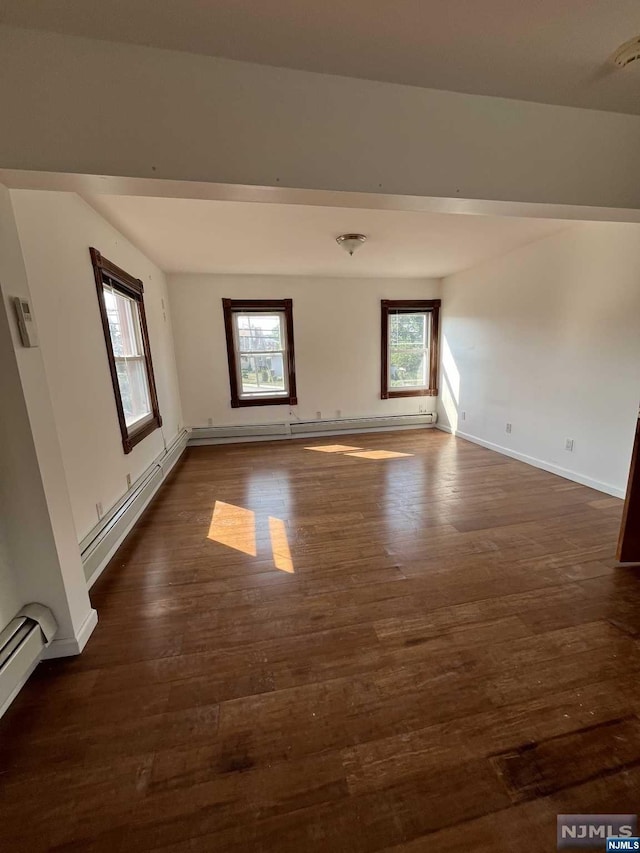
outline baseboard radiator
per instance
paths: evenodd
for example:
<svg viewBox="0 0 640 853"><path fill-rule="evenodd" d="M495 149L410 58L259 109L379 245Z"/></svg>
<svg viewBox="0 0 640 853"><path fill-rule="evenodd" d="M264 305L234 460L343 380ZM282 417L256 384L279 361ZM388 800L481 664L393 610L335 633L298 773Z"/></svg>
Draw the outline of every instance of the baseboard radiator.
<svg viewBox="0 0 640 853"><path fill-rule="evenodd" d="M189 440L190 445L197 445L244 441L285 439L294 437L309 438L319 434L334 435L349 433L369 432L426 427L435 425L438 417L434 412L428 414L325 420L302 421L252 425L197 427L192 429Z"/></svg>
<svg viewBox="0 0 640 853"><path fill-rule="evenodd" d="M0 717L5 712L38 663L44 650L52 641L57 631L57 624L50 610L43 605L34 603L25 606L15 618L0 633Z"/></svg>
<svg viewBox="0 0 640 853"><path fill-rule="evenodd" d="M100 521L79 544L85 575L90 586L97 578L106 564L180 457L187 446L188 430L183 430L167 448L132 485L128 491L103 517Z"/></svg>

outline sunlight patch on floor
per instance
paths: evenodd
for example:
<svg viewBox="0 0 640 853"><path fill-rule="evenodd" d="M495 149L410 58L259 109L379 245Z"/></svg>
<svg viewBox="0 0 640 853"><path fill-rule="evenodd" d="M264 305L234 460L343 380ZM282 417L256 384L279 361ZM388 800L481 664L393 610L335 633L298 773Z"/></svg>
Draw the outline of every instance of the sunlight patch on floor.
<svg viewBox="0 0 640 853"><path fill-rule="evenodd" d="M258 556L256 542L256 517L253 511L220 501L216 501L207 538L212 541L254 557ZM280 518L268 517L271 556L277 569L290 574L295 572L285 522Z"/></svg>
<svg viewBox="0 0 640 853"><path fill-rule="evenodd" d="M304 449L311 450L327 453L335 453L347 456L376 460L410 457L415 454L383 450L365 450L359 447L335 444L336 445L327 445L309 446Z"/></svg>
<svg viewBox="0 0 640 853"><path fill-rule="evenodd" d="M255 529L255 513L250 510L220 501L216 501L208 534L209 539L251 556L257 557Z"/></svg>
<svg viewBox="0 0 640 853"><path fill-rule="evenodd" d="M377 460L382 459L387 459L414 456L412 454L392 451L378 450L373 450L369 451L348 452L345 455L354 457Z"/></svg>
<svg viewBox="0 0 640 853"><path fill-rule="evenodd" d="M285 523L282 519L269 517L269 527L271 547L274 563L277 569L289 573L294 573L294 569L292 560Z"/></svg>

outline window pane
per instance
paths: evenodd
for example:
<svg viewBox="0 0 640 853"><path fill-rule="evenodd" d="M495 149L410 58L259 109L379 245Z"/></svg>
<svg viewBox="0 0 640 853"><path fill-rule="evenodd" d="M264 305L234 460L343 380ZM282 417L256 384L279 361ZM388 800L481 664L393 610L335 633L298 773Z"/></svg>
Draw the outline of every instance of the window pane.
<svg viewBox="0 0 640 853"><path fill-rule="evenodd" d="M427 315L423 312L417 313L389 314L389 340L390 346L426 347L428 330Z"/></svg>
<svg viewBox="0 0 640 853"><path fill-rule="evenodd" d="M105 283L103 292L109 325L110 336L116 365L119 388L127 427L131 427L152 414L149 385L145 362L138 302Z"/></svg>
<svg viewBox="0 0 640 853"><path fill-rule="evenodd" d="M138 358L116 359L116 363L119 387L125 416L125 420L128 427L150 415L152 411L151 407L147 375L144 358Z"/></svg>
<svg viewBox="0 0 640 853"><path fill-rule="evenodd" d="M240 370L241 388L240 392L243 397L252 396L283 394L287 393L284 374L284 352L276 352L263 355L240 355Z"/></svg>
<svg viewBox="0 0 640 853"><path fill-rule="evenodd" d="M143 350L138 305L134 300L120 293L106 284L103 290L113 350L115 357L142 356Z"/></svg>
<svg viewBox="0 0 640 853"><path fill-rule="evenodd" d="M411 349L404 347L399 348L391 347L389 353L389 379L391 388L412 388L427 387L427 381L428 353L423 349Z"/></svg>
<svg viewBox="0 0 640 853"><path fill-rule="evenodd" d="M235 315L238 341L238 348L240 352L257 352L284 350L283 335L283 323L284 315L277 313L257 314L259 313L245 314L238 313Z"/></svg>
<svg viewBox="0 0 640 853"><path fill-rule="evenodd" d="M389 314L389 384L391 388L427 388L429 371L429 315L423 311L422 312Z"/></svg>

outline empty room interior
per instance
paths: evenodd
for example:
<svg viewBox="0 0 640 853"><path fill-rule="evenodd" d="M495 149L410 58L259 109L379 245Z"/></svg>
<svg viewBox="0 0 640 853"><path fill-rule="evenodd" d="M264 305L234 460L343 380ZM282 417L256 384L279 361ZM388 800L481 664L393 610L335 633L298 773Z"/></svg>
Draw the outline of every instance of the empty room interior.
<svg viewBox="0 0 640 853"><path fill-rule="evenodd" d="M0 8L0 849L19 851L240 851L325 853L609 849L607 838L637 837L640 782L640 192L640 15L630 1L520 4L400 3L397 8L253 2L114 3L5 0Z"/></svg>

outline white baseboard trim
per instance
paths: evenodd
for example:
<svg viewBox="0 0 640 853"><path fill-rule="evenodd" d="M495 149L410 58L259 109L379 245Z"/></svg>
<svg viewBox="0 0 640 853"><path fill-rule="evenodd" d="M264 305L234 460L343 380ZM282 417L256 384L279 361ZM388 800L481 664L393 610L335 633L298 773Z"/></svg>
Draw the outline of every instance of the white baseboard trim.
<svg viewBox="0 0 640 853"><path fill-rule="evenodd" d="M615 497L624 499L625 491L614 486L591 478L554 464L519 452L458 430L454 430L442 423L438 423L436 428L442 431L519 461L569 480Z"/></svg>
<svg viewBox="0 0 640 853"><path fill-rule="evenodd" d="M98 622L98 615L96 609L91 609L77 633L75 637L55 639L43 650L42 657L43 660L77 655L82 652Z"/></svg>
<svg viewBox="0 0 640 853"><path fill-rule="evenodd" d="M185 428L176 438L163 454L154 461L138 480L134 483L129 491L103 518L80 544L81 555L87 584L90 589L106 567L109 561L181 457L187 446L189 433Z"/></svg>

